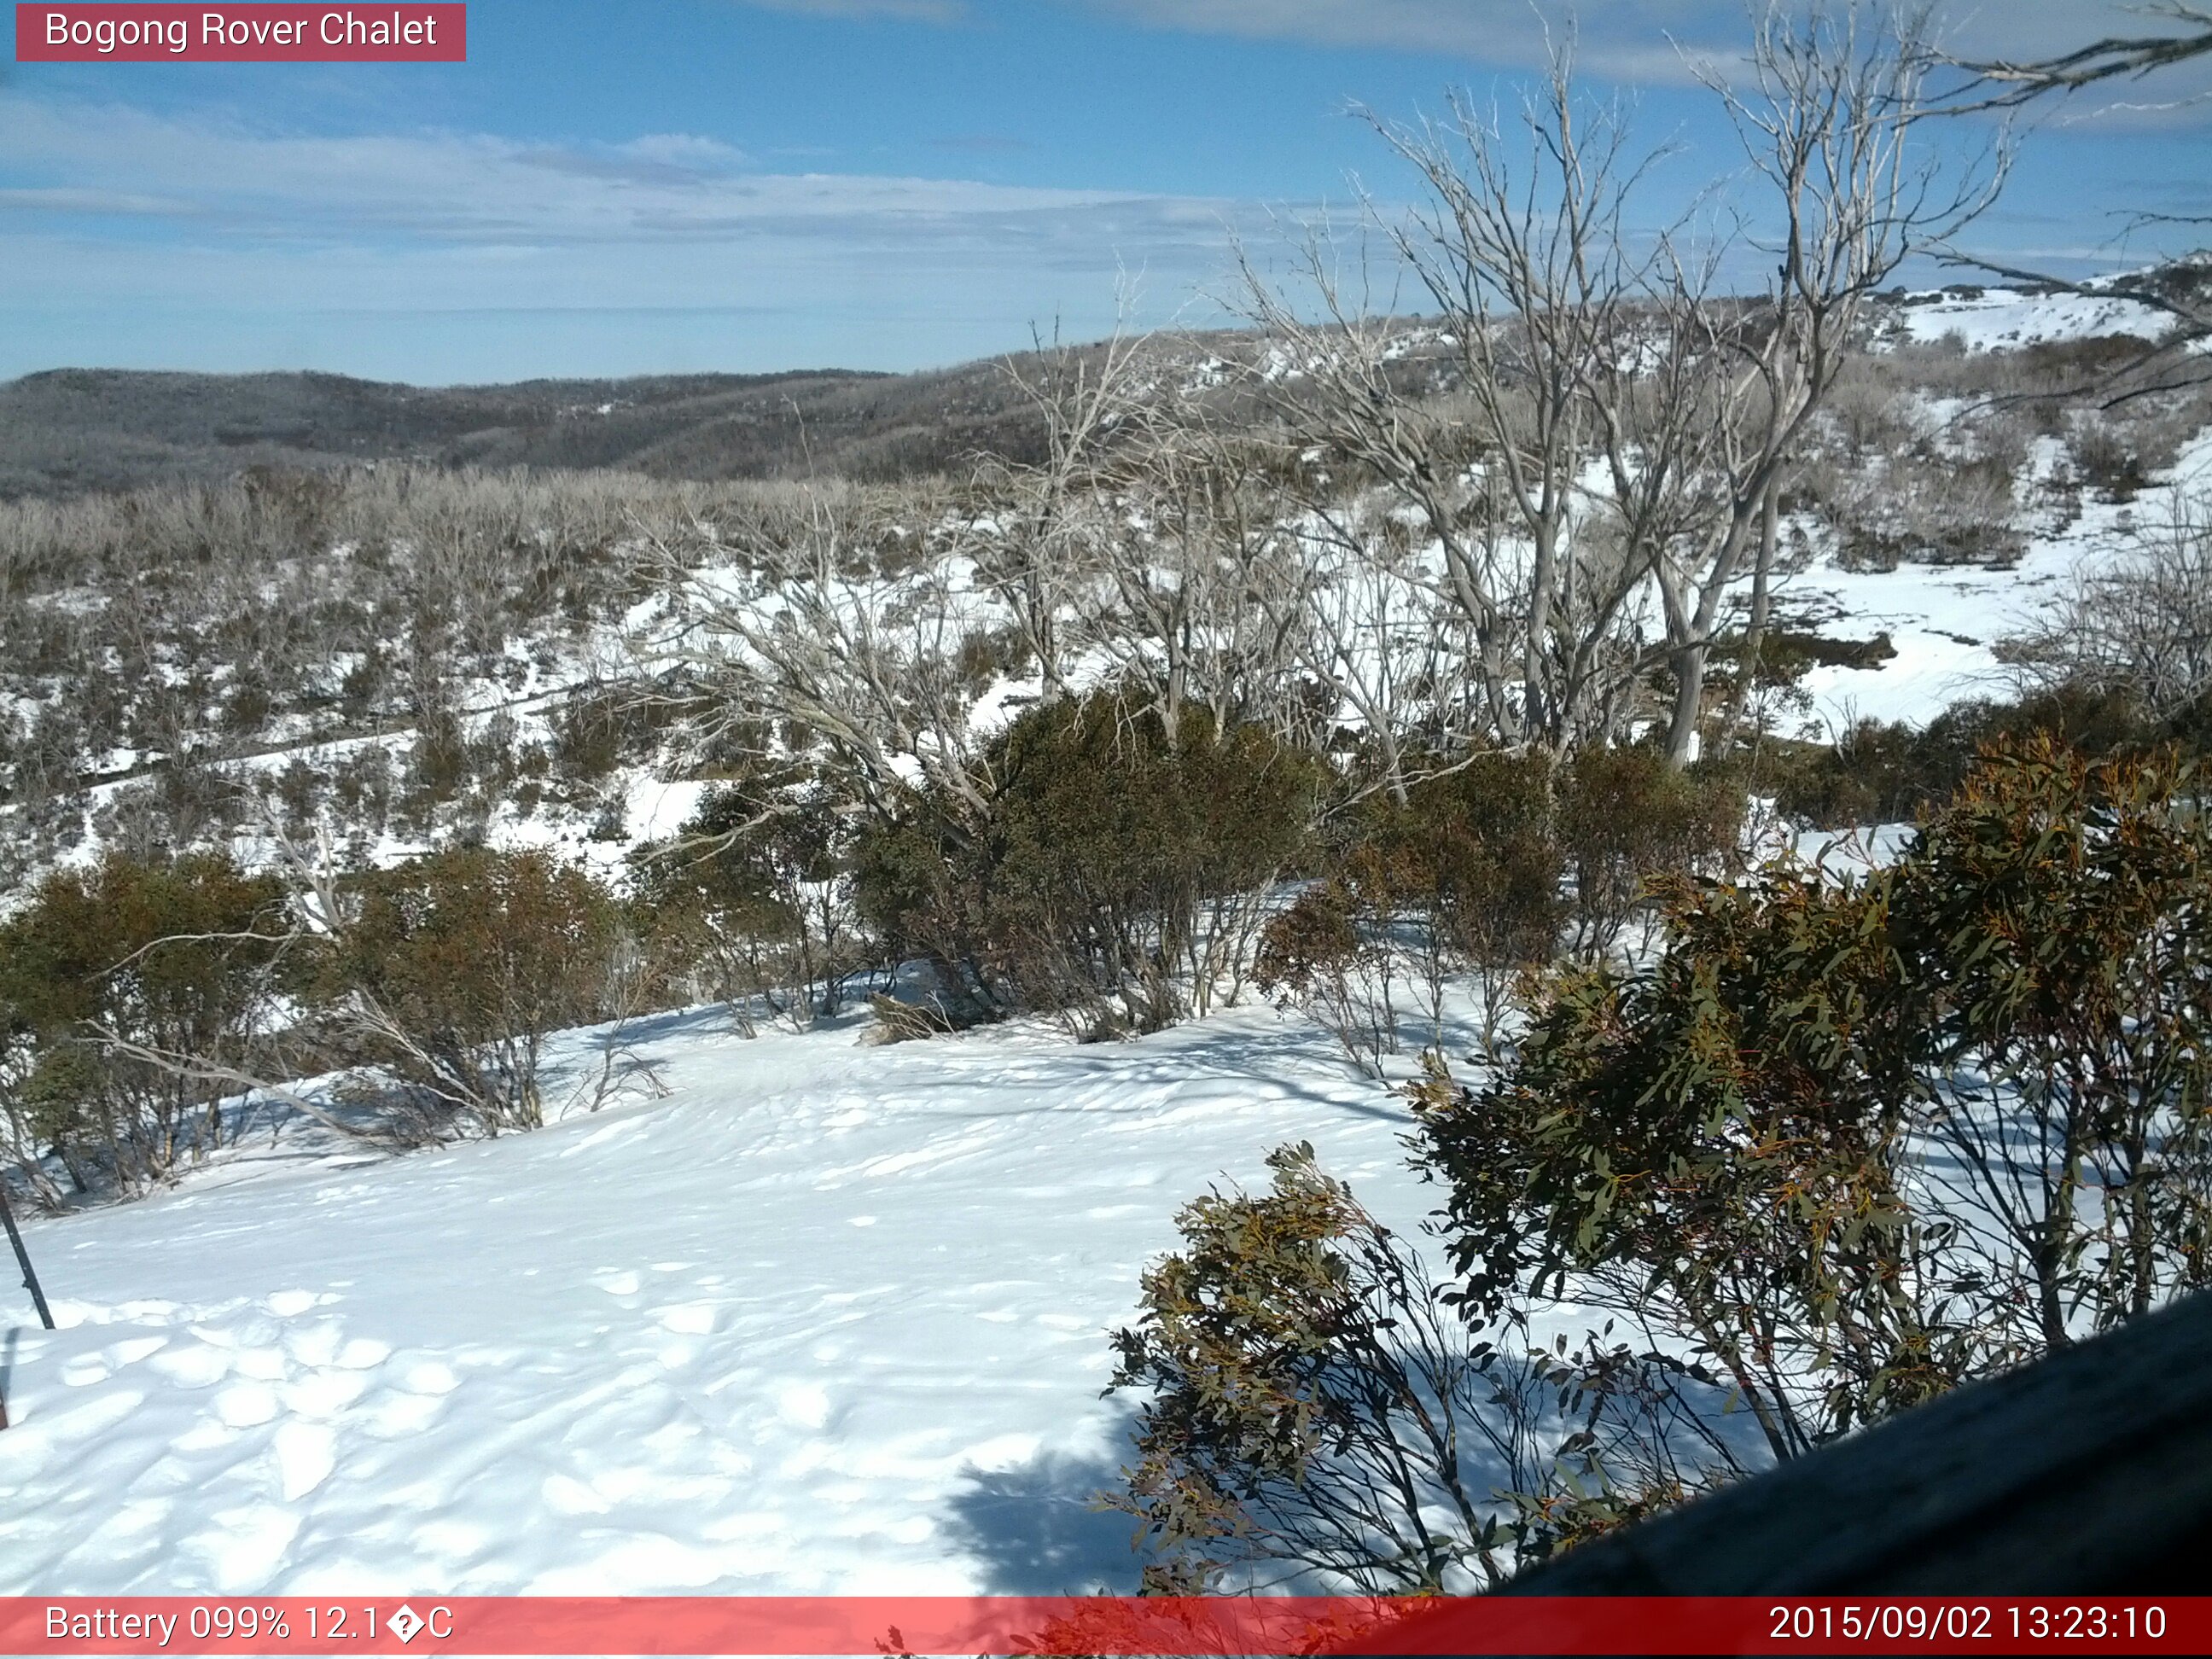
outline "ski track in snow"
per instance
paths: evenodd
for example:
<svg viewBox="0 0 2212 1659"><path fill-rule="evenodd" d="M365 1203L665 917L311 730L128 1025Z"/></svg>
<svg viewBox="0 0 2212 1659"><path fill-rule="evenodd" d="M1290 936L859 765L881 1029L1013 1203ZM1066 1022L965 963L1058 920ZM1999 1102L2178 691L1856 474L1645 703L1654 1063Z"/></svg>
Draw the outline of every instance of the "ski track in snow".
<svg viewBox="0 0 2212 1659"><path fill-rule="evenodd" d="M855 1026L741 1040L711 1011L653 1021L640 1045L676 1092L523 1135L365 1164L353 1158L201 1180L155 1198L26 1225L62 1331L40 1332L21 1291L0 1294L0 1361L15 1427L0 1435L0 1594L950 1593L1133 1589L1130 1520L1088 1507L1125 1459L1127 1407L1099 1395L1111 1372L1107 1331L1130 1318L1143 1262L1173 1243L1176 1209L1224 1175L1260 1186L1267 1148L1304 1138L1392 1224L1412 1227L1433 1199L1405 1167L1403 1103L1351 1071L1317 1029L1263 1008L1246 1008L1136 1042L1076 1047L1057 1032L1005 1028L893 1048L856 1044Z"/></svg>

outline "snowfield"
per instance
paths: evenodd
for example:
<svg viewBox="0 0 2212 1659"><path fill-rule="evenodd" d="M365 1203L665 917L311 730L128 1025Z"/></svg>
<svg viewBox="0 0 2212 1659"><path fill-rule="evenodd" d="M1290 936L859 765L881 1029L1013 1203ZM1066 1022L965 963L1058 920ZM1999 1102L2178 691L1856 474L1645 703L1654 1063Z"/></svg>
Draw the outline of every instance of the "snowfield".
<svg viewBox="0 0 2212 1659"><path fill-rule="evenodd" d="M1914 342L1927 343L1955 335L1969 350L1987 350L2123 334L2153 342L2166 338L2175 325L2172 315L2136 301L2118 296L1990 288L1967 294L1934 289L1909 296L1900 311L1904 333Z"/></svg>
<svg viewBox="0 0 2212 1659"><path fill-rule="evenodd" d="M1802 681L1813 715L1810 735L1832 735L1862 718L1923 723L1964 698L2011 696L2017 687L1995 651L1998 641L2031 628L2039 611L2069 589L2080 572L2107 565L2131 547L2131 527L2169 518L2178 495L2201 505L2212 499L2212 431L2186 442L2161 483L2126 506L2087 500L2071 524L2030 537L2021 559L2009 566L1904 563L1891 570L1848 570L1828 557L1777 583L1777 608L1798 623L1832 637L1860 637L1888 632L1897 655L1875 667L1815 666Z"/></svg>
<svg viewBox="0 0 2212 1659"><path fill-rule="evenodd" d="M1132 1316L1142 1263L1173 1242L1175 1210L1224 1175L1260 1184L1268 1148L1304 1138L1388 1221L1411 1227L1433 1200L1404 1164L1402 1102L1352 1070L1311 1024L1251 1006L1135 1042L1077 1047L1055 1029L1003 1028L887 1048L856 1042L866 1014L830 1030L740 1039L714 1011L666 1017L625 1035L673 1092L520 1136L390 1160L270 1142L158 1198L25 1225L62 1330L44 1334L10 1272L0 1303L0 1367L14 1427L0 1434L0 1593L1046 1593L1135 1586L1130 1520L1087 1507L1124 1460L1127 1409L1100 1396L1112 1368L1106 1332Z"/></svg>

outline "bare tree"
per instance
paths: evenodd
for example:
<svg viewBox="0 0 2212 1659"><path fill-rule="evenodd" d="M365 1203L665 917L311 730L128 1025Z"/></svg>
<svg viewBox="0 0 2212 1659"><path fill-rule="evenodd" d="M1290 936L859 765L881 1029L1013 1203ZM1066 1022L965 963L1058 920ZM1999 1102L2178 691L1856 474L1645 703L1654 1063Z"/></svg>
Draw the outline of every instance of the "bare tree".
<svg viewBox="0 0 2212 1659"><path fill-rule="evenodd" d="M1359 479L1375 479L1412 510L1437 553L1437 591L1462 618L1473 651L1469 675L1489 737L1560 746L1583 734L1622 660L1615 645L1625 611L1648 573L1598 550L1580 532L1588 511L1582 480L1600 441L1591 398L1598 362L1644 280L1623 215L1649 160L1632 157L1620 112L1580 97L1565 48L1512 122L1455 96L1448 118L1407 127L1372 118L1377 132L1416 173L1427 198L1407 221L1370 200L1366 214L1436 314L1433 325L1413 333L1352 289L1326 228L1307 239L1297 273L1319 320L1245 264L1245 308L1288 355L1289 368L1261 376L1261 387L1294 429L1310 430L1345 477L1311 504L1325 522Z"/></svg>
<svg viewBox="0 0 2212 1659"><path fill-rule="evenodd" d="M2107 35L2067 53L2040 59L1954 60L1974 76L1962 94L1960 107L1967 109L2013 108L2051 94L2068 95L2085 88L2119 78L2133 80L2212 52L2212 9L2181 0L2149 0L2130 9L2145 15L2167 19L2183 26L2182 32L2165 34Z"/></svg>
<svg viewBox="0 0 2212 1659"><path fill-rule="evenodd" d="M1770 578L1777 549L1774 497L1812 419L1832 392L1858 334L1867 301L1910 258L1940 246L1995 203L2009 167L2009 140L2001 132L1984 153L1951 162L1921 140L1921 131L1938 106L1929 85L1936 59L1927 10L1888 14L1852 0L1803 12L1771 1L1759 15L1747 72L1735 82L1708 65L1699 74L1725 103L1756 175L1767 185L1778 230L1771 245L1778 258L1763 305L1747 313L1708 301L1701 280L1674 266L1665 297L1692 341L1688 356L1710 368L1708 440L1688 429L1682 436L1716 446L1704 460L1717 484L1710 523L1674 540L1654 562L1663 604L1673 692L1667 751L1679 764L1696 750L1707 666L1726 598L1749 563L1758 586Z"/></svg>
<svg viewBox="0 0 2212 1659"><path fill-rule="evenodd" d="M2078 571L2070 585L2042 605L2031 626L2004 642L2003 652L2028 685L2046 690L2063 686L2121 692L2140 700L2152 715L2162 718L2178 714L2212 690L2212 509L2186 489L2176 489L2164 516L2137 526L2130 548L2112 562Z"/></svg>
<svg viewBox="0 0 2212 1659"><path fill-rule="evenodd" d="M983 758L969 723L974 696L961 671L961 647L994 620L989 592L968 579L961 517L931 495L808 485L787 510L762 514L728 540L720 526L696 524L689 544L656 538L647 551L646 573L665 600L665 614L637 646L648 670L678 676L705 691L716 710L711 736L778 760L824 744L870 805L888 810L919 778L951 801L980 811L988 804Z"/></svg>
<svg viewBox="0 0 2212 1659"><path fill-rule="evenodd" d="M1100 477L1108 448L1141 401L1145 357L1126 325L1130 301L1126 294L1114 335L1095 349L1070 345L1058 336L1036 339L1029 363L1009 359L1006 374L1044 428L1045 459L1029 467L988 460L979 471L977 507L968 523L977 582L1003 605L1036 666L1045 702L1067 694L1068 627L1073 611L1080 610L1099 574L1101 538L1111 531L1101 523Z"/></svg>
<svg viewBox="0 0 2212 1659"><path fill-rule="evenodd" d="M1201 398L1170 392L1130 411L1135 436L1103 489L1097 545L1105 586L1082 631L1085 647L1097 657L1133 712L1154 714L1172 743L1190 708L1206 710L1217 738L1249 722L1291 736L1307 711L1297 685L1315 573L1289 518L1291 503L1279 485L1279 459L1265 442L1225 428Z"/></svg>
<svg viewBox="0 0 2212 1659"><path fill-rule="evenodd" d="M2183 0L2151 0L2131 9L2183 26L2176 33L2106 36L2066 53L2039 60L1952 60L1972 76L1944 112L1962 114L2019 108L2048 98L2068 98L2087 88L2121 79L2138 81L2212 53L2212 9ZM2174 282L2171 270L2140 270L2086 282L1973 255L1954 253L1954 260L2008 280L2026 282L2087 297L2128 301L2166 315L2173 324L2162 338L2148 341L2136 358L2069 392L2072 395L2100 391L2107 405L2203 384L2206 377L2201 346L2212 334L2212 277ZM2207 225L2206 216L2143 212L2130 216L2129 228Z"/></svg>

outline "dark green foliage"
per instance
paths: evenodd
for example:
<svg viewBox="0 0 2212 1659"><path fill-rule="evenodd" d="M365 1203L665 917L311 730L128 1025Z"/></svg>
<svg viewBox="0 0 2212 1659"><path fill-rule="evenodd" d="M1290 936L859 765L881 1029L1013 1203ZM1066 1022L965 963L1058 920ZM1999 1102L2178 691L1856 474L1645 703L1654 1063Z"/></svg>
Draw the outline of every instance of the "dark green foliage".
<svg viewBox="0 0 2212 1659"><path fill-rule="evenodd" d="M544 1121L538 1073L544 1040L551 1032L603 1018L619 934L617 902L588 873L536 852L503 853L474 848L442 853L362 877L349 895L350 912L326 952L318 990L348 1060L386 1069L428 1103L430 1111L486 1133L538 1127Z"/></svg>
<svg viewBox="0 0 2212 1659"><path fill-rule="evenodd" d="M1556 947L1561 918L1560 884L1566 855L1559 840L1553 762L1538 751L1478 753L1458 768L1413 787L1406 808L1389 811L1379 833L1419 875L1432 916L1453 945L1479 968L1513 970L1549 960Z"/></svg>
<svg viewBox="0 0 2212 1659"><path fill-rule="evenodd" d="M1516 976L1553 961L1564 943L1582 957L1602 957L1639 910L1652 917L1651 884L1675 875L1726 865L1736 851L1744 798L1734 777L1716 769L1674 769L1655 749L1587 749L1564 763L1540 751L1483 751L1435 770L1399 798L1381 793L1362 802L1327 861L1325 876L1267 926L1255 968L1261 986L1312 1011L1365 1069L1380 1073L1382 1055L1396 1051L1401 987L1417 988L1426 1002L1431 1045L1441 1042L1445 978L1471 969L1480 981L1483 1043L1498 1042Z"/></svg>
<svg viewBox="0 0 2212 1659"><path fill-rule="evenodd" d="M2051 1348L2145 1312L2176 1293L2212 1284L2212 1123L2205 988L2212 983L2212 836L2194 769L2169 754L2095 762L2039 739L1991 757L1893 873L1896 946L1919 1010L1906 1054L1922 1081L1930 1135L1955 1156L1935 1171L1947 1202L1995 1218L2002 1237L1984 1246L1979 1292L2021 1349Z"/></svg>
<svg viewBox="0 0 2212 1659"><path fill-rule="evenodd" d="M179 1161L221 1146L226 1127L217 1103L228 1090L155 1062L155 1055L237 1064L266 1005L267 977L290 929L283 891L272 880L244 875L227 858L205 854L146 862L112 854L93 870L52 874L0 932L0 1093L14 1157L24 1164L50 1149L82 1188L110 1182L131 1188L165 1177Z"/></svg>
<svg viewBox="0 0 2212 1659"><path fill-rule="evenodd" d="M1439 1040L1444 977L1455 970L1471 969L1484 982L1486 1035L1494 1040L1510 978L1528 966L1550 961L1559 945L1564 856L1555 837L1554 768L1549 756L1532 751L1483 751L1431 774L1400 798L1386 792L1366 798L1347 826L1350 838L1333 849L1325 876L1268 924L1262 934L1255 973L1261 988L1311 1010L1365 1069L1380 1073L1382 1055L1398 1049L1396 1000L1401 981L1425 996L1432 1041Z"/></svg>
<svg viewBox="0 0 2212 1659"><path fill-rule="evenodd" d="M981 811L929 795L865 836L857 854L860 908L896 953L923 955L988 1004L1067 1009L1097 1029L1155 1030L1182 1017L1191 996L1206 997L1242 955L1261 893L1303 852L1321 777L1317 765L1250 726L1218 733L1203 710L1188 713L1170 741L1152 716L1127 717L1115 698L1101 696L1029 710L991 748L985 760L991 791Z"/></svg>
<svg viewBox="0 0 2212 1659"><path fill-rule="evenodd" d="M1146 1570L1151 1588L1188 1593L1213 1589L1225 1565L1256 1555L1334 1572L1370 1593L1434 1591L1496 1577L1499 1528L1458 1456L1457 1437L1491 1425L1484 1370L1443 1328L1417 1260L1316 1166L1310 1145L1271 1154L1272 1189L1266 1196L1209 1194L1178 1216L1184 1247L1144 1273L1141 1322L1118 1333L1115 1387L1145 1389L1126 1507L1141 1518L1152 1559Z"/></svg>
<svg viewBox="0 0 2212 1659"><path fill-rule="evenodd" d="M1619 1525L1692 1488L1674 1450L1667 1401L1644 1389L1636 1358L1598 1338L1577 1352L1532 1349L1524 1326L1504 1325L1481 1340L1444 1310L1419 1255L1316 1167L1310 1145L1275 1151L1267 1194L1210 1193L1181 1212L1182 1248L1145 1273L1139 1322L1115 1336L1120 1360L1112 1388L1145 1390L1127 1490L1112 1501L1140 1518L1149 1589L1185 1594L1218 1589L1231 1568L1306 1571L1372 1594L1461 1592L1496 1583L1516 1565Z"/></svg>
<svg viewBox="0 0 2212 1659"><path fill-rule="evenodd" d="M2191 706L2165 720L2153 719L2124 691L2069 688L2040 693L2014 702L1972 700L1952 706L1923 726L1864 720L1832 746L1771 751L1758 768L1757 784L1774 793L1779 811L1794 820L1825 827L1907 821L1950 799L1989 745L2045 736L2093 757L2141 754L2167 742L2178 742L2188 753L2203 753L2212 731L2212 711Z"/></svg>
<svg viewBox="0 0 2212 1659"><path fill-rule="evenodd" d="M1467 1309L1480 1318L1541 1294L1602 1306L1691 1351L1753 1411L1775 1455L1787 1456L1974 1375L2138 1313L2205 1279L2212 1164L2206 1143L2202 988L2211 975L2212 833L2188 799L2191 776L2171 760L2093 763L2040 740L1990 757L1896 865L1847 886L1782 872L1747 886L1684 889L1671 903L1668 948L1648 968L1565 971L1553 980L1512 1066L1476 1091L1435 1080L1422 1091L1426 1162L1450 1194L1446 1218Z"/></svg>
<svg viewBox="0 0 2212 1659"><path fill-rule="evenodd" d="M853 910L849 818L822 775L809 768L787 766L714 787L676 842L643 853L638 860L637 895L648 947L671 973L693 981L712 1000L729 1003L741 1026L750 1030L757 1009L800 1024L841 1012L844 977L862 965L860 933Z"/></svg>
<svg viewBox="0 0 2212 1659"><path fill-rule="evenodd" d="M1399 1051L1397 996L1406 965L1397 933L1401 908L1416 884L1415 873L1364 844L1352 848L1328 878L1304 890L1290 907L1269 919L1261 934L1253 974L1257 989L1283 1004L1304 1008L1335 1036L1356 1065L1371 1076L1382 1076L1382 1057Z"/></svg>
<svg viewBox="0 0 2212 1659"><path fill-rule="evenodd" d="M1744 804L1741 786L1725 772L1674 769L1656 749L1641 747L1583 749L1562 770L1559 780L1556 836L1571 878L1574 943L1578 954L1593 955L1610 950L1648 896L1653 880L1731 860L1737 848Z"/></svg>
<svg viewBox="0 0 2212 1659"><path fill-rule="evenodd" d="M1526 1298L1563 1297L1614 1311L1649 1334L1685 1340L1706 1373L1733 1389L1779 1458L1948 1385L1963 1370L1942 1304L1928 1298L1929 1242L1899 1195L1908 1124L1884 940L1859 895L1784 879L1759 888L1687 890L1670 908L1668 950L1653 967L1629 973L1607 965L1562 970L1548 985L1510 1068L1477 1091L1458 1091L1436 1078L1422 1089L1425 1163L1449 1191L1445 1221L1468 1316L1493 1320Z"/></svg>
<svg viewBox="0 0 2212 1659"><path fill-rule="evenodd" d="M1529 1030L1480 1086L1457 1085L1435 1058L1417 1089L1419 1162L1446 1194L1437 1224L1456 1278L1439 1297L1407 1251L1297 1151L1278 1153L1270 1194L1209 1195L1182 1216L1185 1248L1146 1273L1140 1322L1120 1334L1117 1384L1149 1389L1124 1504L1145 1521L1162 1588L1208 1588L1230 1567L1279 1562L1387 1591L1493 1576L2141 1313L2212 1280L2212 1067L2203 1012L2212 972L2212 836L2189 768L2169 754L2097 762L2036 738L1987 755L1898 863L1846 884L1786 864L1740 884L1679 878L1666 884L1667 948L1648 963L1561 966L1539 985ZM1531 1349L1528 1310L1565 1304L1602 1321L1580 1344Z"/></svg>

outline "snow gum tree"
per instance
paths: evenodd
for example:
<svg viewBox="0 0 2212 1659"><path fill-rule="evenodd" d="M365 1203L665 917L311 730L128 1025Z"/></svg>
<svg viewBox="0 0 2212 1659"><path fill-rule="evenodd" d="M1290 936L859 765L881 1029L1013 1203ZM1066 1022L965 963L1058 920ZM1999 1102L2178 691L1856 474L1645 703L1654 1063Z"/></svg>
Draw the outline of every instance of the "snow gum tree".
<svg viewBox="0 0 2212 1659"><path fill-rule="evenodd" d="M1437 613L1465 638L1469 727L1477 736L1559 749L1612 741L1640 720L1639 699L1658 690L1668 756L1679 767L1698 754L1708 665L1741 580L1753 583L1745 653L1755 659L1778 546L1780 494L1861 335L1868 301L1904 262L1953 236L1992 204L2005 173L2005 147L1957 165L1923 141L1935 57L1924 15L1845 1L1810 8L1762 6L1741 71L1692 65L1731 116L1757 185L1735 224L1650 223L1653 155L1632 149L1623 113L1581 93L1563 46L1540 88L1510 118L1456 98L1444 119L1376 129L1412 172L1421 198L1410 216L1370 202L1366 219L1431 319L1411 334L1360 261L1322 232L1309 240L1285 287L1246 263L1243 307L1280 347L1254 365L1255 394L1328 463L1328 485L1303 502L1326 541L1358 548L1353 510L1370 488L1417 523L1433 551L1427 579ZM1741 249L1774 271L1762 295L1725 295L1719 283Z"/></svg>

